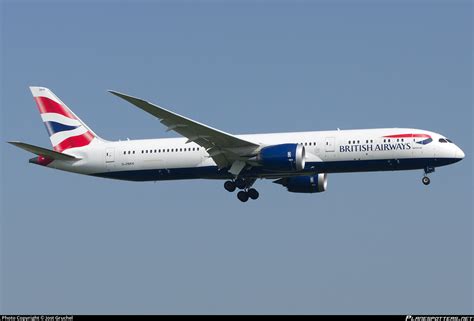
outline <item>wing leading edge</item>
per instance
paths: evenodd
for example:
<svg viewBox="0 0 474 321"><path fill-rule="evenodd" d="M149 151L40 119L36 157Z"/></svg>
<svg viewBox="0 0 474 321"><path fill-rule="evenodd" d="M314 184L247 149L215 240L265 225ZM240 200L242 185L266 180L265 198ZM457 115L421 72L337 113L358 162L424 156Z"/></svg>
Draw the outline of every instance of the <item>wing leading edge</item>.
<svg viewBox="0 0 474 321"><path fill-rule="evenodd" d="M110 90L109 92L123 99L159 119L161 123L167 127L167 131L174 131L188 139L188 142L193 142L205 148L209 154L211 158L215 161L219 168L223 168L231 166L236 174L243 168L242 164L256 153L260 146L259 144L241 139L233 135L214 128L185 117L139 98Z"/></svg>

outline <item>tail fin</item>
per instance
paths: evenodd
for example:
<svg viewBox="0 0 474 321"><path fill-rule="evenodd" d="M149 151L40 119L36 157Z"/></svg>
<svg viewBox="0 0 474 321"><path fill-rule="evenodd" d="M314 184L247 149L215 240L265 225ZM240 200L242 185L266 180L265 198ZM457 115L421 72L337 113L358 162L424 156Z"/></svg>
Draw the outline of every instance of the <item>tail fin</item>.
<svg viewBox="0 0 474 321"><path fill-rule="evenodd" d="M53 147L55 151L60 153L68 149L82 147L89 145L93 140L102 140L66 106L52 91L47 88L41 87L29 87L36 102L43 121L49 135Z"/></svg>

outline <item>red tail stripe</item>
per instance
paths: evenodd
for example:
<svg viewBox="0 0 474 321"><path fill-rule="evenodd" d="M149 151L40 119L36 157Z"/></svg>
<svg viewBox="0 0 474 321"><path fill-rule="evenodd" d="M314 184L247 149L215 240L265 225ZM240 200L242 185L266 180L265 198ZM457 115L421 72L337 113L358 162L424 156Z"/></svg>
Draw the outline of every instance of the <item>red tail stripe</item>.
<svg viewBox="0 0 474 321"><path fill-rule="evenodd" d="M68 138L64 140L60 143L58 145L54 146L54 150L58 152L62 152L65 150L70 148L81 147L88 145L93 139L94 137L92 133L88 131L88 132L85 133L77 136L73 136Z"/></svg>
<svg viewBox="0 0 474 321"><path fill-rule="evenodd" d="M385 138L430 138L432 137L426 134L400 134L398 135L394 135L382 136Z"/></svg>
<svg viewBox="0 0 474 321"><path fill-rule="evenodd" d="M38 96L40 97L35 97L35 100L37 104L39 110L41 114L46 113L56 113L60 114L69 118L76 119L76 117L71 114L64 106L46 97L44 97Z"/></svg>

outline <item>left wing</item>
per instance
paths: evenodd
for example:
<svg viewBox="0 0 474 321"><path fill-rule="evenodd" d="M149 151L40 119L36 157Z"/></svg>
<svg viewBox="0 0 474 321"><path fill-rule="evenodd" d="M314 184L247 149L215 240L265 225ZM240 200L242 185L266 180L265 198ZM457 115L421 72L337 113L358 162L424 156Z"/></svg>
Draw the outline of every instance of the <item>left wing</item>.
<svg viewBox="0 0 474 321"><path fill-rule="evenodd" d="M232 166L231 173L238 172L243 169L246 160L255 155L260 146L259 144L241 139L235 136L195 121L136 97L129 96L115 91L109 90L109 92L127 101L161 120L159 121L166 126L168 131L172 130L187 138L189 142L193 142L205 148L209 154L220 168Z"/></svg>

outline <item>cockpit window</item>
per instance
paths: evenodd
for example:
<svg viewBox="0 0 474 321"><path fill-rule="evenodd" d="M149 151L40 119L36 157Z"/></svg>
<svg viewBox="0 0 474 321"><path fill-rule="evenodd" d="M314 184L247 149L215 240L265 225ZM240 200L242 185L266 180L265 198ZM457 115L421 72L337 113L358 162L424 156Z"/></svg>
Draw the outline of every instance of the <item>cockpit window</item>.
<svg viewBox="0 0 474 321"><path fill-rule="evenodd" d="M446 139L447 142L452 143L453 143L450 139Z"/></svg>
<svg viewBox="0 0 474 321"><path fill-rule="evenodd" d="M447 143L447 140L443 138L441 138L440 137L439 142L443 143Z"/></svg>

